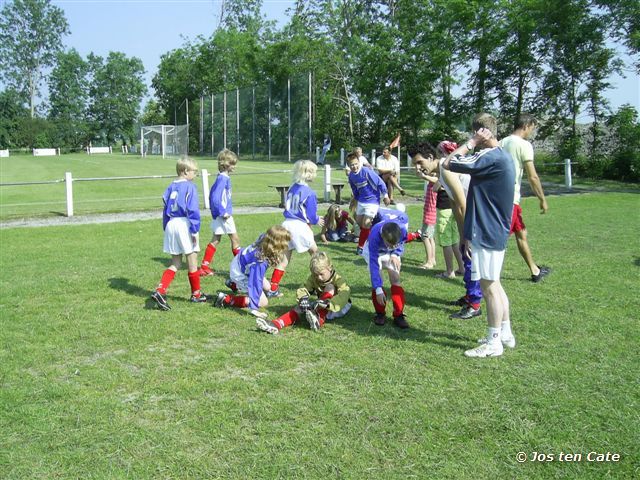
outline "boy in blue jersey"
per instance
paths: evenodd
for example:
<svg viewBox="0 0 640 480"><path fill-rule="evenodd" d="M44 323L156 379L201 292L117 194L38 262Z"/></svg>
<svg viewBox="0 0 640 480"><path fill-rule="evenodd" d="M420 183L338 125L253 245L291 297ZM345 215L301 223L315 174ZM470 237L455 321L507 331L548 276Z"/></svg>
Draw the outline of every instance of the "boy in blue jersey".
<svg viewBox="0 0 640 480"><path fill-rule="evenodd" d="M266 271L269 266L274 266L280 263L287 250L291 238L289 232L281 226L273 226L263 234L252 244L241 250L239 254L235 256L230 265L230 278L226 284L235 292L239 291L248 295L225 294L219 291L215 302L216 307L226 307L249 308L251 313L256 317L266 319L266 314L259 311L259 308L268 306L268 299L264 292L269 291L270 286L265 277Z"/></svg>
<svg viewBox="0 0 640 480"><path fill-rule="evenodd" d="M293 173L293 183L287 193L285 209L283 213L285 219L281 225L292 235L288 251L280 264L274 270L271 280L271 288L267 295L271 297L283 296L279 290L279 285L294 250L299 253L308 252L312 256L317 250L311 225L324 225L324 218L319 216L317 212L317 197L314 191L308 185L317 175L317 165L309 160L299 160L294 164Z"/></svg>
<svg viewBox="0 0 640 480"><path fill-rule="evenodd" d="M376 215L379 208L381 197L383 200L384 204L388 206L390 202L386 186L381 178L371 168L363 168L358 158L354 153L350 153L347 157L347 164L350 170L348 176L353 195L350 207L351 210L357 201L356 214L356 221L360 228L360 232L356 254L361 254L365 243L370 233L373 219Z"/></svg>
<svg viewBox="0 0 640 480"><path fill-rule="evenodd" d="M210 276L215 274L211 266L216 250L223 234L227 234L231 241L231 248L234 257L240 250L240 243L232 213L232 194L231 181L229 176L235 169L238 159L235 153L225 148L217 156L219 174L211 188L209 196L211 214L213 219L211 225L213 236L206 248L200 269L201 276Z"/></svg>
<svg viewBox="0 0 640 480"><path fill-rule="evenodd" d="M401 225L407 230L406 244L416 240L422 240L421 231L409 232L409 219L405 209L406 209L405 205L401 203L397 203L395 208L379 208L377 213L372 222L372 226L386 220L392 220Z"/></svg>
<svg viewBox="0 0 640 480"><path fill-rule="evenodd" d="M178 160L176 167L178 178L172 182L163 194L164 207L163 212L164 252L171 254L172 258L170 267L165 270L157 287L151 296L159 308L166 311L171 309L167 301L166 294L169 287L181 265L183 254L186 258L188 267L188 276L192 292L190 301L198 303L207 301L207 296L200 291L200 279L197 262L197 256L199 250L200 213L199 209L197 188L192 182L197 173L198 169L194 160L188 157L183 157Z"/></svg>
<svg viewBox="0 0 640 480"><path fill-rule="evenodd" d="M383 220L372 227L369 237L363 248L363 256L369 267L372 290L372 299L375 311L374 323L379 326L383 326L387 320L385 315L387 296L383 288L383 281L381 275L383 269L387 270L388 275L391 286L391 296L393 307L394 324L401 329L408 329L409 325L404 314L405 296L400 280L401 258L407 238L407 231L405 226L396 220Z"/></svg>
<svg viewBox="0 0 640 480"><path fill-rule="evenodd" d="M515 348L515 339L511 330L509 311L509 300L499 280L511 224L515 183L515 171L512 157L499 146L496 138L497 130L497 122L493 116L483 113L474 117L472 127L475 134L463 145L452 152L442 164L443 168L455 172L470 174L470 179L464 223L464 238L472 259L471 280L479 280L486 303L488 327L487 337L480 340L481 346L466 351L465 356L483 358L503 355L503 345ZM467 155L475 148L479 150L472 156L460 157L460 155Z"/></svg>

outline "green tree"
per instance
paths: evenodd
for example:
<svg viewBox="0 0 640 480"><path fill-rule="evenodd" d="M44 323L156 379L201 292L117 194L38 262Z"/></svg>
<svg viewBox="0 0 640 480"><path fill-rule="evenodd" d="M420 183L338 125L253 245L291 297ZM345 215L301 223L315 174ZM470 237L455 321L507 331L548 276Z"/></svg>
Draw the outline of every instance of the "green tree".
<svg viewBox="0 0 640 480"><path fill-rule="evenodd" d="M152 99L148 101L144 108L143 112L140 118L141 124L146 126L168 124L173 123L170 121L166 112L158 102Z"/></svg>
<svg viewBox="0 0 640 480"><path fill-rule="evenodd" d="M86 120L88 96L88 87L87 78L89 67L76 50L73 49L67 52L58 53L56 65L49 77L49 119L55 123L58 133L57 145L68 147L77 147L88 140L88 126Z"/></svg>
<svg viewBox="0 0 640 480"><path fill-rule="evenodd" d="M628 103L619 108L617 112L608 119L608 125L612 130L615 145L612 153L611 170L608 175L616 179L631 181L636 181L640 180L640 124L637 110Z"/></svg>
<svg viewBox="0 0 640 480"><path fill-rule="evenodd" d="M88 60L92 77L89 90L90 101L89 108L89 117L92 122L94 135L101 136L109 145L119 138L128 144L134 136L134 126L140 107L141 100L146 92L146 87L143 80L144 68L141 60L135 57L127 58L122 52L110 52L105 62L101 57L90 54Z"/></svg>
<svg viewBox="0 0 640 480"><path fill-rule="evenodd" d="M6 3L0 14L0 77L4 79L10 87L21 93L30 106L30 116L34 117L36 100L42 79L42 73L44 69L53 66L57 53L62 50L62 37L70 32L62 9L51 4L50 0L15 0L10 3Z"/></svg>
<svg viewBox="0 0 640 480"><path fill-rule="evenodd" d="M8 89L0 92L0 112L3 112L0 116L0 149L20 147L25 145L21 145L18 139L19 131L19 127L23 119L29 117L29 110L25 108L24 103L19 93L12 89Z"/></svg>

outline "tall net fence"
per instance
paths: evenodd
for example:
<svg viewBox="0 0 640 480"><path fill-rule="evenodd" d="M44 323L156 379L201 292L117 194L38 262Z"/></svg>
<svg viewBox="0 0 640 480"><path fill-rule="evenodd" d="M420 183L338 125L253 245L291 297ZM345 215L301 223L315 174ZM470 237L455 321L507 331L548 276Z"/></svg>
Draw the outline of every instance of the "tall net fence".
<svg viewBox="0 0 640 480"><path fill-rule="evenodd" d="M312 100L310 84L312 75L306 74L278 82L274 82L202 96L200 100L199 123L199 150L201 154L214 155L223 148L229 148L244 156L286 159L290 161L303 156L308 156L312 149Z"/></svg>

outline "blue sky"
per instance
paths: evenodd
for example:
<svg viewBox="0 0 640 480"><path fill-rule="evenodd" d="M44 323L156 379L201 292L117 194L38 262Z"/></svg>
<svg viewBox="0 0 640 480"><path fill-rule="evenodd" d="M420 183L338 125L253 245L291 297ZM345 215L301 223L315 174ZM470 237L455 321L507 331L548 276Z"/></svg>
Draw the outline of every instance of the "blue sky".
<svg viewBox="0 0 640 480"><path fill-rule="evenodd" d="M104 57L111 51L119 51L142 60L147 72L146 77L149 84L156 71L161 55L184 44L185 40L193 40L199 35L209 37L217 26L220 13L221 0L53 0L52 3L63 9L70 26L71 34L65 38L65 46L75 48L84 57L91 52ZM606 93L614 109L625 103L630 103L640 110L640 77L628 66L626 79L616 75L611 79L615 87ZM281 26L288 21L286 11L296 3L292 0L263 0L263 12L268 19L276 20ZM629 58L624 54L623 59L629 63Z"/></svg>

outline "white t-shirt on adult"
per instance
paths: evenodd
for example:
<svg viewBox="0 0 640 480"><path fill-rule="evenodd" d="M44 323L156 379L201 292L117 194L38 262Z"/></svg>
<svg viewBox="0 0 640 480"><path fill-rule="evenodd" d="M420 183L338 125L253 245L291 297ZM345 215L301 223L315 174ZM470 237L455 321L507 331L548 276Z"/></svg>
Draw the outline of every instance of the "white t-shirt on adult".
<svg viewBox="0 0 640 480"><path fill-rule="evenodd" d="M519 204L521 199L521 188L524 166L524 162L532 162L534 159L534 153L532 144L520 136L511 134L500 141L500 146L509 153L513 159L515 170L515 181L514 204Z"/></svg>
<svg viewBox="0 0 640 480"><path fill-rule="evenodd" d="M376 158L375 167L379 170L391 170L397 174L399 174L400 170L400 165L398 159L394 155L390 155L389 159L386 159L382 154Z"/></svg>

